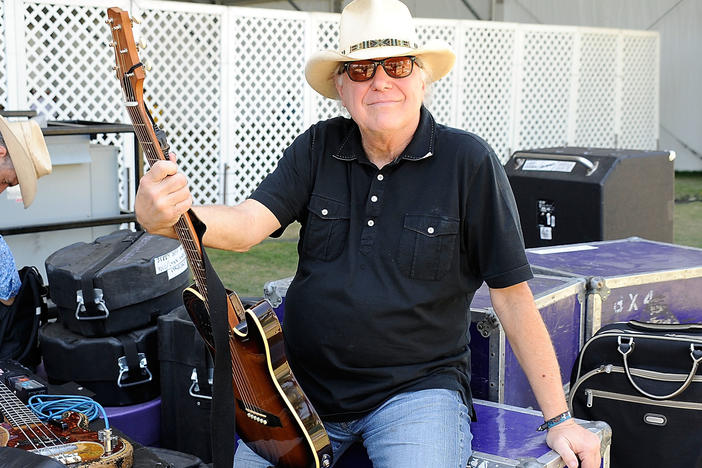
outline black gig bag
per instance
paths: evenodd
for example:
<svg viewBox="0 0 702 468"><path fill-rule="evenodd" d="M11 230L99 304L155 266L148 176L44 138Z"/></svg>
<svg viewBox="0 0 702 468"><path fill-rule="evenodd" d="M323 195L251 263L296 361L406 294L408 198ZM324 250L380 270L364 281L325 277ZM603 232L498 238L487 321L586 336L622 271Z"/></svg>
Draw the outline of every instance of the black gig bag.
<svg viewBox="0 0 702 468"><path fill-rule="evenodd" d="M195 455L208 463L212 461L210 419L213 367L213 362L204 342L191 320L184 306L158 318L159 352L161 379L161 447L177 450Z"/></svg>
<svg viewBox="0 0 702 468"><path fill-rule="evenodd" d="M575 417L590 420L603 420L612 427L611 467L615 468L632 467L702 468L702 448L700 432L702 428L702 324L663 324L632 321L626 323L614 323L603 327L585 344L572 371L569 405Z"/></svg>
<svg viewBox="0 0 702 468"><path fill-rule="evenodd" d="M177 240L151 235L142 231L119 230L88 243L79 242L60 249L49 256L45 262L51 299L57 306L59 318L66 328L87 337L115 335L154 324L158 316L169 312L182 304L181 291L187 286L189 277L185 253Z"/></svg>
<svg viewBox="0 0 702 468"><path fill-rule="evenodd" d="M12 359L33 368L39 364L40 358L38 344L38 331L41 323L46 321L47 313L47 307L46 303L47 289L37 268L33 266L26 266L18 271L21 282L21 287L13 303L8 306L0 303L0 360Z"/></svg>
<svg viewBox="0 0 702 468"><path fill-rule="evenodd" d="M46 373L50 384L61 384L74 381L95 393L94 399L105 406L123 406L146 402L157 397L160 393L157 326L153 325L114 337L101 337L87 338L67 330L58 321L44 326L39 331L40 346Z"/></svg>

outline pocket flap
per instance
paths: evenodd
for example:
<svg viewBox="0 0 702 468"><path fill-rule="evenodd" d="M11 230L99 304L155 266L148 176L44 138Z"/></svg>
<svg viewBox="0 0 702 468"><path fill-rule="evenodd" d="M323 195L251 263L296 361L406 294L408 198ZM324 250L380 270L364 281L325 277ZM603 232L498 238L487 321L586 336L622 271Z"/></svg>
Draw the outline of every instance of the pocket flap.
<svg viewBox="0 0 702 468"><path fill-rule="evenodd" d="M349 219L349 205L338 201L312 194L308 206L308 210L323 219L333 220L334 219Z"/></svg>
<svg viewBox="0 0 702 468"><path fill-rule="evenodd" d="M404 221L404 228L411 230L429 237L433 237L445 235L458 234L459 219L447 217L446 216L430 215L406 214Z"/></svg>

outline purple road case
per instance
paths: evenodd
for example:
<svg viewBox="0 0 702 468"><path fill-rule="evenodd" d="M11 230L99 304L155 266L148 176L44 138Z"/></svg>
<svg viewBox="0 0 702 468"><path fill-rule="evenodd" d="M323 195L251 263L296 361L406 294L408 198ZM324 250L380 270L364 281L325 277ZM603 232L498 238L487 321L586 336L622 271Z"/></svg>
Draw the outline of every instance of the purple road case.
<svg viewBox="0 0 702 468"><path fill-rule="evenodd" d="M478 422L471 423L471 432L474 436L472 443L473 454L468 463L468 468L505 468L510 467L533 468L559 468L565 466L560 456L546 445L546 433L535 430L543 421L542 412L487 401L475 400L474 405ZM600 437L601 443L602 468L609 468L609 460L611 437L611 430L605 422L589 422L578 420L579 423Z"/></svg>
<svg viewBox="0 0 702 468"><path fill-rule="evenodd" d="M487 400L523 407L536 407L536 401L526 377L519 364L492 308L487 286L483 285L476 293L471 306L471 357L471 387L474 397ZM582 344L584 315L585 279L536 275L528 283L534 295L535 301L552 339L561 370L564 391L568 391L571 370Z"/></svg>
<svg viewBox="0 0 702 468"><path fill-rule="evenodd" d="M602 326L610 323L634 320L657 323L689 323L702 321L702 249L657 242L634 237L620 240L595 242L543 248L527 249L527 255L534 271L545 274L581 277L586 278L588 286L585 340L589 339Z"/></svg>

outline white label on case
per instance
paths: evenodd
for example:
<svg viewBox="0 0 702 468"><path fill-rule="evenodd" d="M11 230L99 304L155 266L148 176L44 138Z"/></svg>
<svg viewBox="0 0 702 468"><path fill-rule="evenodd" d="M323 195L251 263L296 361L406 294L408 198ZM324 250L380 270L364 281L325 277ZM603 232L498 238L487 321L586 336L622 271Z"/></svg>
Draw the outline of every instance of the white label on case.
<svg viewBox="0 0 702 468"><path fill-rule="evenodd" d="M575 162L554 160L528 160L523 164L522 170L527 171L537 171L560 172L572 172L572 171L576 164Z"/></svg>
<svg viewBox="0 0 702 468"><path fill-rule="evenodd" d="M543 240L552 240L552 228L548 226L540 226L540 238Z"/></svg>
<svg viewBox="0 0 702 468"><path fill-rule="evenodd" d="M188 268L186 255L182 246L179 246L175 249L159 257L155 258L154 262L156 273L157 275L165 271L167 272L169 280L179 275Z"/></svg>

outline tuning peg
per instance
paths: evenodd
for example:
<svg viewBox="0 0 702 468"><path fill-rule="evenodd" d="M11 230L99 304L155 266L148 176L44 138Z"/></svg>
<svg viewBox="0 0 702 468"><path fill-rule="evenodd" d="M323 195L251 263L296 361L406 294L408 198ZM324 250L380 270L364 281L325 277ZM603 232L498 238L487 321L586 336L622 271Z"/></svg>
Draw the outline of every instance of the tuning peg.
<svg viewBox="0 0 702 468"><path fill-rule="evenodd" d="M138 50L144 50L147 48L147 44L141 39L140 39L136 46Z"/></svg>
<svg viewBox="0 0 702 468"><path fill-rule="evenodd" d="M130 20L132 24L140 24L142 23L142 19L139 17L131 17Z"/></svg>
<svg viewBox="0 0 702 468"><path fill-rule="evenodd" d="M144 61L142 62L145 70L150 72L152 70L152 66L151 66L150 62L146 61Z"/></svg>

